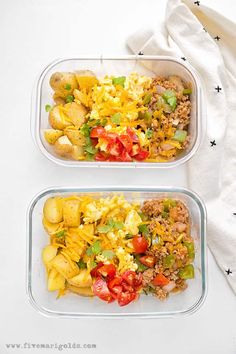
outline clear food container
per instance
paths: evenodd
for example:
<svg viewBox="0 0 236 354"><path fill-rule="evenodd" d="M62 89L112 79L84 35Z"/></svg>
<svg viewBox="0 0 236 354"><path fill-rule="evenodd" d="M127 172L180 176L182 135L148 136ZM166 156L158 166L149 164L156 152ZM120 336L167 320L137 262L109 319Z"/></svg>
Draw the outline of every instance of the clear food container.
<svg viewBox="0 0 236 354"><path fill-rule="evenodd" d="M130 56L115 58L71 58L58 60L52 63L45 68L40 75L33 92L31 126L32 134L36 144L45 156L54 162L64 166L75 167L125 167L134 168L138 167L149 168L158 168L175 167L185 162L191 158L199 147L202 133L201 132L203 104L202 103L202 91L199 79L194 69L180 60L174 58L162 56ZM158 75L164 76L173 75L178 75L185 81L191 84L192 89L191 100L192 109L191 110L191 118L189 128L191 141L186 150L179 154L173 161L167 162L108 162L86 161L76 161L63 158L55 154L53 148L45 140L43 133L45 129L49 128L48 118L48 114L45 110L45 106L49 104L53 104L52 95L52 90L49 84L50 77L53 73L58 72L68 71L72 72L78 70L91 70L99 77L106 75L127 75L132 72L136 72L143 75L147 75L152 77Z"/></svg>
<svg viewBox="0 0 236 354"><path fill-rule="evenodd" d="M50 316L78 318L85 317L122 318L130 317L141 318L153 318L174 317L189 314L195 312L202 304L205 298L207 282L206 277L206 213L204 205L197 195L191 191L186 189L172 187L148 188L139 187L133 188L103 187L105 188L53 188L45 190L37 195L30 204L28 212L28 255L27 290L30 301L36 310L43 314ZM43 206L46 199L52 196L60 195L64 196L74 194L79 195L83 195L87 194L92 195L96 198L103 197L123 193L126 198L131 201L143 201L147 199L166 197L175 198L183 201L188 208L190 213L191 227L191 234L194 240L196 253L194 262L195 272L195 278L188 281L188 288L183 292L171 295L166 301L161 301L152 296L141 295L138 301L123 307L119 307L117 303L112 303L108 304L95 297L91 298L82 297L75 294L70 293L63 297L57 299L55 292L51 293L47 291L46 273L41 256L42 250L48 243L48 236L43 227L42 222Z"/></svg>

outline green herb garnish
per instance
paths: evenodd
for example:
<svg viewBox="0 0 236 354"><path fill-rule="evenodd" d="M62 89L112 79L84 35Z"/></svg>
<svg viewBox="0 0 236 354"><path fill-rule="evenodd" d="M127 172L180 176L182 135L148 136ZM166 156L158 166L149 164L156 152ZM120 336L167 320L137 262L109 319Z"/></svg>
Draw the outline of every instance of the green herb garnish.
<svg viewBox="0 0 236 354"><path fill-rule="evenodd" d="M81 259L81 261L80 259L78 263L77 261L77 265L78 265L80 269L86 269L87 268L87 264Z"/></svg>
<svg viewBox="0 0 236 354"><path fill-rule="evenodd" d="M110 260L114 258L115 254L112 250L104 250L102 253L102 254L106 259Z"/></svg>
<svg viewBox="0 0 236 354"><path fill-rule="evenodd" d="M72 95L68 95L66 98L66 103L70 103L74 101L74 96Z"/></svg>
<svg viewBox="0 0 236 354"><path fill-rule="evenodd" d="M97 152L97 150L98 149L94 148L94 146L90 145L86 145L88 146L85 146L84 150L88 153L92 155L96 154Z"/></svg>
<svg viewBox="0 0 236 354"><path fill-rule="evenodd" d="M89 125L85 123L85 125L84 123L80 129L81 135L82 133L85 137L89 137L90 135L91 127L89 127Z"/></svg>
<svg viewBox="0 0 236 354"><path fill-rule="evenodd" d="M138 226L138 228L140 232L141 233L146 236L149 234L149 230L146 224L142 224Z"/></svg>
<svg viewBox="0 0 236 354"><path fill-rule="evenodd" d="M62 230L56 233L56 237L61 238L65 236L65 230Z"/></svg>
<svg viewBox="0 0 236 354"><path fill-rule="evenodd" d="M145 133L145 135L148 139L152 138L153 134L153 130L149 128L148 128Z"/></svg>
<svg viewBox="0 0 236 354"><path fill-rule="evenodd" d="M111 218L110 218L107 223L106 225L98 226L97 229L99 233L107 233L113 229L114 229L118 230L123 228L124 227L124 223L120 221L115 221Z"/></svg>
<svg viewBox="0 0 236 354"><path fill-rule="evenodd" d="M67 83L65 86L65 89L69 91L71 90L71 85Z"/></svg>
<svg viewBox="0 0 236 354"><path fill-rule="evenodd" d="M46 112L50 112L52 110L52 106L48 104L46 105L45 106L45 110Z"/></svg>
<svg viewBox="0 0 236 354"><path fill-rule="evenodd" d="M111 116L111 122L115 124L120 124L121 118L121 113L115 113L115 114Z"/></svg>
<svg viewBox="0 0 236 354"><path fill-rule="evenodd" d="M120 76L122 77L116 77L112 79L112 84L115 85L119 85L123 87L124 87L124 85L126 78L125 76Z"/></svg>
<svg viewBox="0 0 236 354"><path fill-rule="evenodd" d="M93 245L90 246L86 251L86 253L88 256L97 255L101 252L102 248L101 249L100 241L98 240L94 242Z"/></svg>

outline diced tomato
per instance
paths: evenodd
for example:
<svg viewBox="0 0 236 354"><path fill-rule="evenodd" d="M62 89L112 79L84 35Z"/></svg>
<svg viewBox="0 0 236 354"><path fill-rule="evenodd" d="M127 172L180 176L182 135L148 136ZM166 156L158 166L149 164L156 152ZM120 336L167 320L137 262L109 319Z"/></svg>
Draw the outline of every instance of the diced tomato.
<svg viewBox="0 0 236 354"><path fill-rule="evenodd" d="M127 270L129 271L125 271L122 275L122 279L123 279L122 285L124 286L124 282L125 282L129 285L134 289L136 290L142 283L142 277L141 273L137 273L131 270ZM128 288L124 289L127 290L128 290Z"/></svg>
<svg viewBox="0 0 236 354"><path fill-rule="evenodd" d="M99 262L96 267L93 268L90 272L91 276L93 277L97 277L99 276L98 269L101 269L99 268L103 267L104 263L103 262Z"/></svg>
<svg viewBox="0 0 236 354"><path fill-rule="evenodd" d="M148 267L152 268L154 266L155 262L155 257L151 256L147 255L149 256L144 256L139 258L139 260L140 262Z"/></svg>
<svg viewBox="0 0 236 354"><path fill-rule="evenodd" d="M112 302L113 300L113 298L111 293L107 285L106 281L100 278L98 278L93 285L93 291L94 295L98 296L100 299L108 302Z"/></svg>
<svg viewBox="0 0 236 354"><path fill-rule="evenodd" d="M138 254L145 253L148 247L148 242L146 238L142 236L136 236L132 239L132 243L134 248L134 252Z"/></svg>
<svg viewBox="0 0 236 354"><path fill-rule="evenodd" d="M122 275L122 279L126 281L129 285L133 286L134 285L134 281L136 276L136 272L131 270L129 270L125 271Z"/></svg>
<svg viewBox="0 0 236 354"><path fill-rule="evenodd" d="M94 147L98 144L98 138L91 138L91 142Z"/></svg>
<svg viewBox="0 0 236 354"><path fill-rule="evenodd" d="M132 129L133 128L128 127L127 129L127 133L133 142L137 142L135 143L139 142L139 138L138 137Z"/></svg>
<svg viewBox="0 0 236 354"><path fill-rule="evenodd" d="M97 154L95 156L95 160L98 161L106 161L107 159L107 157L105 153L101 152L97 152Z"/></svg>
<svg viewBox="0 0 236 354"><path fill-rule="evenodd" d="M135 292L135 289L125 281L122 281L122 290L126 292L132 292L130 293Z"/></svg>
<svg viewBox="0 0 236 354"><path fill-rule="evenodd" d="M132 141L129 135L123 134L122 133L119 137L119 140L122 144L128 153L130 153L132 149Z"/></svg>
<svg viewBox="0 0 236 354"><path fill-rule="evenodd" d="M92 128L92 129L90 133L90 138L98 138L105 135L106 134L106 130L102 127L100 126L99 126Z"/></svg>
<svg viewBox="0 0 236 354"><path fill-rule="evenodd" d="M121 161L126 162L131 162L133 161L131 157L127 151L125 150L123 150L121 154Z"/></svg>
<svg viewBox="0 0 236 354"><path fill-rule="evenodd" d="M98 274L104 276L102 277L107 277L111 279L114 278L114 277L116 273L116 267L112 264L105 264L97 270L97 272Z"/></svg>
<svg viewBox="0 0 236 354"><path fill-rule="evenodd" d="M118 298L118 303L120 306L124 306L135 300L137 297L138 296L137 293L133 292L133 293L126 292L122 292L118 295L117 300Z"/></svg>
<svg viewBox="0 0 236 354"><path fill-rule="evenodd" d="M153 280L154 281L152 281L155 286L164 286L168 284L170 282L169 279L162 274L158 274Z"/></svg>
<svg viewBox="0 0 236 354"><path fill-rule="evenodd" d="M115 140L117 141L109 143L107 147L107 151L110 155L115 156L120 156L123 150L123 146L121 142L117 139Z"/></svg>
<svg viewBox="0 0 236 354"><path fill-rule="evenodd" d="M121 284L122 282L122 278L119 276L114 277L113 279L109 280L108 285L109 288L112 289L113 289L113 287Z"/></svg>
<svg viewBox="0 0 236 354"><path fill-rule="evenodd" d="M134 156L134 160L135 159L139 161L145 160L148 156L149 154L149 152L144 150L141 150L138 154Z"/></svg>
<svg viewBox="0 0 236 354"><path fill-rule="evenodd" d="M138 155L141 150L140 145L138 144L133 144L131 153L129 154L132 156Z"/></svg>

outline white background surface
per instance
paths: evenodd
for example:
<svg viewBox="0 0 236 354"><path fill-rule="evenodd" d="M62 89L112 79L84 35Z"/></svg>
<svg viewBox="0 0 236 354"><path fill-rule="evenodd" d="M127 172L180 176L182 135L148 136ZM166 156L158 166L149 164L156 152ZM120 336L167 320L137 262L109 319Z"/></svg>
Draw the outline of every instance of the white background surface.
<svg viewBox="0 0 236 354"><path fill-rule="evenodd" d="M33 144L29 130L31 92L36 76L43 67L56 58L73 56L102 54L121 55L127 53L125 42L126 36L138 28L149 24L153 26L163 19L166 1L110 0L49 0L0 0L0 89L1 139L1 188L0 207L1 213L0 274L1 280L0 303L0 354L11 353L54 353L58 351L45 350L7 349L5 343L92 343L97 344L97 349L77 350L64 350L63 353L93 353L100 354L115 353L141 353L148 352L194 354L231 354L236 353L236 299L224 277L218 269L212 257L209 253L209 287L208 296L204 305L196 314L183 319L149 320L75 320L46 318L36 312L28 302L25 289L26 229L25 220L28 203L37 192L49 186L58 185L71 185L75 186L111 184L185 185L184 168L172 171L143 170L139 172L129 170L125 171L68 169L57 166L44 158ZM235 14L234 1L206 0L201 2L212 6L233 19Z"/></svg>

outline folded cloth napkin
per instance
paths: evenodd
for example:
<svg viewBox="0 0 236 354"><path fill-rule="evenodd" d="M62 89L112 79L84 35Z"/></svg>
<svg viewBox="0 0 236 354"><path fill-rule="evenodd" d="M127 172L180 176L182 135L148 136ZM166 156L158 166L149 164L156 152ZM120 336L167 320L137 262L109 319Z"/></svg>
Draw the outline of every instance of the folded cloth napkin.
<svg viewBox="0 0 236 354"><path fill-rule="evenodd" d="M169 0L167 4L165 22L159 30L140 30L128 38L127 43L130 49L136 54L155 55L164 55L175 56L192 65L198 72L203 83L206 108L207 113L204 139L199 150L187 165L188 186L202 197L206 204L208 215L208 244L217 262L235 293L236 293L236 67L235 63L236 53L236 43L235 39L236 25L218 13L208 7L204 6L204 1L178 0Z"/></svg>

